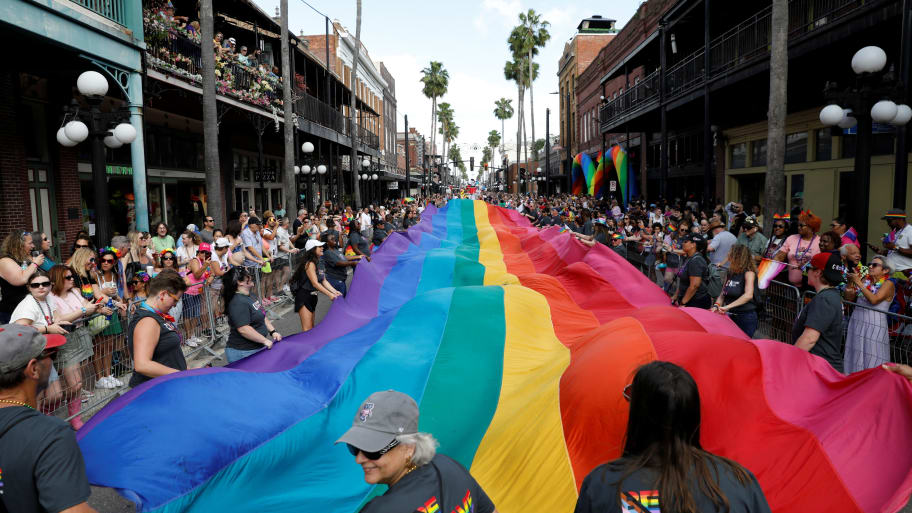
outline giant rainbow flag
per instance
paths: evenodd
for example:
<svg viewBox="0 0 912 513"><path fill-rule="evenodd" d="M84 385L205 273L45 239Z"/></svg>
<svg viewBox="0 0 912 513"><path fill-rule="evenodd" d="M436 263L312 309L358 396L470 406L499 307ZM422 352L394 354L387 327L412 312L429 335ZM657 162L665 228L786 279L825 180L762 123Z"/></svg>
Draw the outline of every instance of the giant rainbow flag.
<svg viewBox="0 0 912 513"><path fill-rule="evenodd" d="M820 358L778 341L748 340L728 319L706 311L670 307L664 293L606 246L587 247L555 227L539 232L514 211L467 200L453 200L444 209L427 208L418 226L390 236L369 261L359 263L348 297L335 303L324 321L311 332L292 337L229 368L210 368L178 373L143 384L105 407L77 434L92 484L116 488L150 512L353 512L382 488L368 486L346 448L332 444L347 429L360 402L375 390L395 389L412 395L421 406L420 430L435 434L442 451L468 466L502 513L572 511L582 479L595 466L620 455L628 406L621 393L639 365L659 358L687 367L699 384L703 408L702 443L709 450L736 459L757 475L774 512L896 512L912 491L912 384L878 368L843 377Z"/></svg>

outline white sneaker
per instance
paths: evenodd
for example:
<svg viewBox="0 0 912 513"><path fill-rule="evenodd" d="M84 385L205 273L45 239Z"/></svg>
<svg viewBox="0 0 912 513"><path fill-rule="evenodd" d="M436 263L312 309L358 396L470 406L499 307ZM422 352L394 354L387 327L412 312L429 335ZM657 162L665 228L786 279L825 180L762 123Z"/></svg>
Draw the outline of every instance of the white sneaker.
<svg viewBox="0 0 912 513"><path fill-rule="evenodd" d="M108 377L115 386L116 387L120 387L124 386L124 383L112 375Z"/></svg>
<svg viewBox="0 0 912 513"><path fill-rule="evenodd" d="M187 340L186 341L186 345L192 348L198 347L200 339L196 337L192 337Z"/></svg>
<svg viewBox="0 0 912 513"><path fill-rule="evenodd" d="M113 382L113 377L105 376L96 381L96 388L109 389L117 388L117 384Z"/></svg>

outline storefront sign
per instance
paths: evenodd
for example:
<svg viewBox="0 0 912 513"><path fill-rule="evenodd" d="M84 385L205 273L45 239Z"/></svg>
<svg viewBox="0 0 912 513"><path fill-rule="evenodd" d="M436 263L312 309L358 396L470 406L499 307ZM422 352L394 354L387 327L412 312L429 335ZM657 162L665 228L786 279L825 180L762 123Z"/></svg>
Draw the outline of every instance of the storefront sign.
<svg viewBox="0 0 912 513"><path fill-rule="evenodd" d="M132 167L128 166L120 166L106 165L106 175L125 176L133 176L133 171Z"/></svg>
<svg viewBox="0 0 912 513"><path fill-rule="evenodd" d="M254 181L261 182L272 182L276 181L276 170L266 170L261 172L259 171L255 171L254 175Z"/></svg>
<svg viewBox="0 0 912 513"><path fill-rule="evenodd" d="M611 182L610 180L610 191L613 192L617 191L617 182L612 180Z"/></svg>
<svg viewBox="0 0 912 513"><path fill-rule="evenodd" d="M388 190L397 190L399 189L399 185L397 181L390 181L392 182L388 182Z"/></svg>

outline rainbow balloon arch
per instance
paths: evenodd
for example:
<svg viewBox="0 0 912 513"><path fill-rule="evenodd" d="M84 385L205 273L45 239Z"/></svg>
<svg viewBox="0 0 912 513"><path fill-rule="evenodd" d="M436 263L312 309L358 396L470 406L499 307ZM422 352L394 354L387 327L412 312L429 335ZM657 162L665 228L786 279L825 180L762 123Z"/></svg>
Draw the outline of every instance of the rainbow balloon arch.
<svg viewBox="0 0 912 513"><path fill-rule="evenodd" d="M571 192L575 195L588 195L598 198L613 195L626 205L632 197L636 195L636 183L631 178L628 154L621 146L615 145L606 154L610 157L606 160L602 152L598 152L594 160L588 153L579 153L574 157L571 172ZM616 191L610 190L612 181L618 186Z"/></svg>
<svg viewBox="0 0 912 513"><path fill-rule="evenodd" d="M336 300L320 325L227 367L198 369L156 378L112 401L77 433L91 483L117 489L147 512L291 512L352 513L385 488L364 483L362 471L345 448L332 443L348 428L362 400L376 390L395 389L411 395L421 405L419 428L440 440L440 450L469 468L502 513L572 511L583 479L594 467L621 455L629 408L622 393L638 366L658 359L680 364L692 374L700 389L702 447L740 462L756 475L774 513L892 513L902 508L912 488L912 384L878 367L843 377L821 358L779 341L749 339L730 319L704 310L672 307L663 291L611 249L599 243L590 248L557 227L539 230L517 212L478 201L453 200L444 208L427 207L416 226L390 235L368 261L359 262L347 297Z"/></svg>

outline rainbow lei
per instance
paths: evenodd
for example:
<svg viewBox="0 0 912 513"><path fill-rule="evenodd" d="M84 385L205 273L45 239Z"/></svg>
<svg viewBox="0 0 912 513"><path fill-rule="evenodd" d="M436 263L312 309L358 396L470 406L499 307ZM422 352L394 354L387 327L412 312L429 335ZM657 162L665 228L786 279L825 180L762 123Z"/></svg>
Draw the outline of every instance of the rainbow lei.
<svg viewBox="0 0 912 513"><path fill-rule="evenodd" d="M882 277L878 280L872 284L870 279L865 280L865 286L872 294L876 294L884 283L887 277Z"/></svg>

